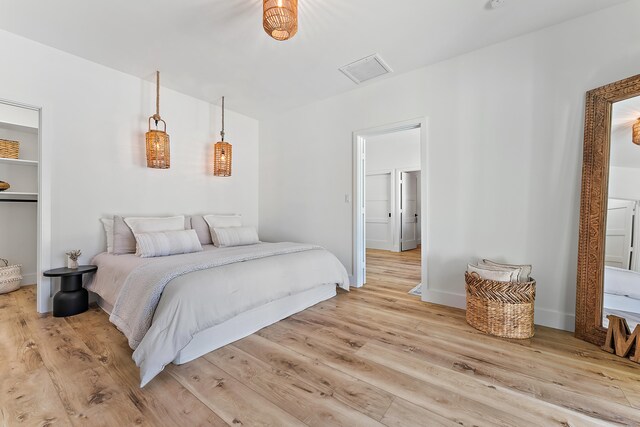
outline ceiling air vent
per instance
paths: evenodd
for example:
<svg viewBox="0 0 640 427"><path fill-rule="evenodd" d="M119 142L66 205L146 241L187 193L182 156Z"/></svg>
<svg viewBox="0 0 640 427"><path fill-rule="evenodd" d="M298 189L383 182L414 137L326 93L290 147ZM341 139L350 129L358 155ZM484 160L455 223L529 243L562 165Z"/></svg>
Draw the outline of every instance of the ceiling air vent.
<svg viewBox="0 0 640 427"><path fill-rule="evenodd" d="M357 84L370 80L389 73L393 71L378 54L375 54L359 60L338 69Z"/></svg>

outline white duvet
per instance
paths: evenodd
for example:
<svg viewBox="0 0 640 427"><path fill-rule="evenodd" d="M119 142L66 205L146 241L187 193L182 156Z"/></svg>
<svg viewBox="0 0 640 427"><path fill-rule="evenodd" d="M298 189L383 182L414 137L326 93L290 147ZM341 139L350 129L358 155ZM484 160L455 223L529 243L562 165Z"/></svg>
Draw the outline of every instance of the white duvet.
<svg viewBox="0 0 640 427"><path fill-rule="evenodd" d="M135 349L133 359L140 368L141 387L145 385L173 360L198 332L219 324L237 315L270 302L329 283L348 289L348 276L344 268L334 255L319 247L287 243L277 243L218 249L192 254L151 259L143 262L123 258L123 273L114 273L114 255L101 254L95 259L98 269L95 279L88 289L95 291L105 290L116 277L121 280L126 276L113 308L111 320L127 336L131 347Z"/></svg>
<svg viewBox="0 0 640 427"><path fill-rule="evenodd" d="M624 296L634 299L640 300L640 273L633 271L607 266L605 266L604 281L604 292L608 294Z"/></svg>

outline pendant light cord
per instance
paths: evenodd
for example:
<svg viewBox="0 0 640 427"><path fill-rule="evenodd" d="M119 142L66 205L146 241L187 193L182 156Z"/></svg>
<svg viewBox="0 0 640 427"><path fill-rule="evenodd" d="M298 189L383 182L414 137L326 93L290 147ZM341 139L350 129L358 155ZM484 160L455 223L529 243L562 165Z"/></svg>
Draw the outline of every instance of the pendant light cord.
<svg viewBox="0 0 640 427"><path fill-rule="evenodd" d="M224 128L224 116L225 112L224 107L225 109L224 101L225 99L223 95L222 100L222 128L220 133L222 141L224 142L224 137L225 133Z"/></svg>
<svg viewBox="0 0 640 427"><path fill-rule="evenodd" d="M160 75L159 71L156 71L156 113L153 117L157 126L158 125L158 121L161 120L160 113L159 114L160 102Z"/></svg>

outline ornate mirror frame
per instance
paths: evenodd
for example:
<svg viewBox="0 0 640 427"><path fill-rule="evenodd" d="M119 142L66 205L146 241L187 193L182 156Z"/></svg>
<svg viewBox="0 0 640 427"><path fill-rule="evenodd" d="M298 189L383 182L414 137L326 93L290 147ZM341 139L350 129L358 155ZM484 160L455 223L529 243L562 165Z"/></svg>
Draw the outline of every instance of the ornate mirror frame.
<svg viewBox="0 0 640 427"><path fill-rule="evenodd" d="M606 330L602 325L604 266L604 253L607 209L612 105L617 102L640 95L640 74L632 77L588 91L586 97L585 122L579 238L575 333L576 337L598 345L603 345L606 337Z"/></svg>

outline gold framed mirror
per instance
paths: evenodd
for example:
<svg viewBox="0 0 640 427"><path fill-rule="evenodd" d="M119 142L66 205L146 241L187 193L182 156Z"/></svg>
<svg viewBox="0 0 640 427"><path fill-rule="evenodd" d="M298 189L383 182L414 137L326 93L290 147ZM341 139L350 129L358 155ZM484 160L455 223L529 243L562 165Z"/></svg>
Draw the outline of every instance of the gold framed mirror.
<svg viewBox="0 0 640 427"><path fill-rule="evenodd" d="M576 337L601 346L606 338L606 314L615 314L628 319L631 327L640 317L640 227L635 224L640 224L640 144L640 125L636 126L637 135L633 136L634 126L640 117L640 74L587 92L586 101L578 264L575 333Z"/></svg>

